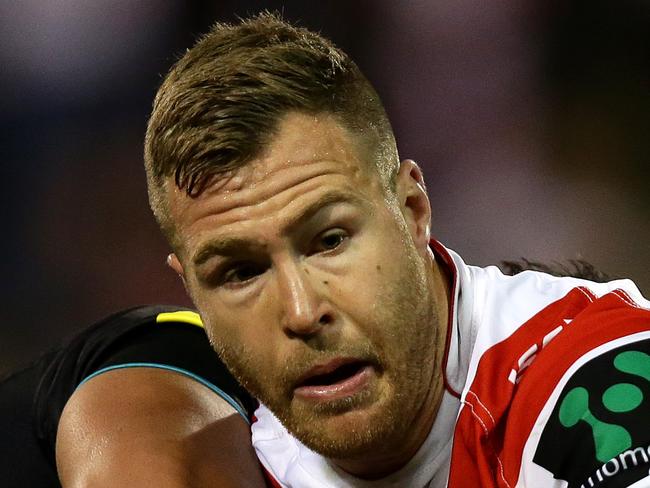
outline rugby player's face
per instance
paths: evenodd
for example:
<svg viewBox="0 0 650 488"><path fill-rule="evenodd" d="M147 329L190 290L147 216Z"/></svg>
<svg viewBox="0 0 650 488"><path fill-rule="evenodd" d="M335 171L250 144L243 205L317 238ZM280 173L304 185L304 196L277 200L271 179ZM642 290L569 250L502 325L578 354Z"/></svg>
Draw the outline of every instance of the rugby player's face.
<svg viewBox="0 0 650 488"><path fill-rule="evenodd" d="M390 440L400 441L430 397L435 371L439 316L435 293L431 292L431 259L427 245L429 210L417 167L411 162L402 163L395 194L385 189L352 136L330 116L285 115L271 144L260 157L206 189L198 198L189 198L179 189L170 192L169 208L183 246L174 267L183 274L189 292L200 312L213 345L241 383L275 413L291 432L313 449L333 458L349 457Z"/></svg>

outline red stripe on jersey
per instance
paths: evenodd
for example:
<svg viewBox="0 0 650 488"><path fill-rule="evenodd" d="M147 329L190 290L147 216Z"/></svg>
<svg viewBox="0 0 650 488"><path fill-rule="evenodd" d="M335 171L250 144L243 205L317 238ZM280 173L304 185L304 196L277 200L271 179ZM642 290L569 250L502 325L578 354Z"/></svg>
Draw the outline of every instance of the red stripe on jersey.
<svg viewBox="0 0 650 488"><path fill-rule="evenodd" d="M442 244L431 238L429 244L435 255L442 259L442 263L446 269L449 275L449 280L451 284L450 291L450 298L448 301L448 314L447 329L444 352L442 361L443 379L443 385L448 392L457 398L460 398L460 393L453 389L449 383L446 372L451 342L451 337L453 326L453 322L455 303L456 290L458 286L458 271L452 258Z"/></svg>
<svg viewBox="0 0 650 488"><path fill-rule="evenodd" d="M455 429L449 483L449 488L502 487L512 488L516 485L522 461L523 450L535 423L548 399L569 368L580 358L592 350L613 340L650 329L650 311L637 307L625 293L618 290L597 299L585 288L574 288L563 298L549 305L515 331L510 337L488 349L480 359L474 380L467 394Z"/></svg>
<svg viewBox="0 0 650 488"><path fill-rule="evenodd" d="M272 488L282 488L282 487L279 483L267 469L260 463L260 467L261 466L266 479L267 484L266 482L267 487Z"/></svg>

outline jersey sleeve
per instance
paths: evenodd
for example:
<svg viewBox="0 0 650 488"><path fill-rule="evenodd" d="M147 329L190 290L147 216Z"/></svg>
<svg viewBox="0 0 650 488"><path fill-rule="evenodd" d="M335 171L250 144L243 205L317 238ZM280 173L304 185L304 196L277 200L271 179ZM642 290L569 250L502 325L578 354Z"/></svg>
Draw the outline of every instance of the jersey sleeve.
<svg viewBox="0 0 650 488"><path fill-rule="evenodd" d="M185 375L202 384L223 398L248 421L250 407L247 394L230 374L210 345L202 329L194 325L176 321L168 321L164 323L148 324L127 333L109 349L91 372L80 382L78 386L99 375L112 370L136 367L150 367L172 371Z"/></svg>
<svg viewBox="0 0 650 488"><path fill-rule="evenodd" d="M554 391L540 418L545 421L540 426L541 435L534 443L531 439L529 454L533 457L528 469L535 478L545 477L569 481L569 486L605 486L610 487L647 486L650 481L650 374L650 331L646 330L607 342L583 355Z"/></svg>
<svg viewBox="0 0 650 488"><path fill-rule="evenodd" d="M177 372L203 384L230 404L248 421L257 406L256 402L235 380L210 345L197 314L189 310L157 306L137 308L111 316L83 331L64 347L54 352L45 369L36 392L34 404L36 435L54 463L54 448L58 423L65 404L77 388L86 381L105 372L118 369L136 367L153 367Z"/></svg>
<svg viewBox="0 0 650 488"><path fill-rule="evenodd" d="M648 486L650 466L650 311L621 289L599 296L584 288L575 288L570 293L541 310L506 339L487 349L480 358L474 379L465 391L455 431L449 487L466 487L464 479L480 480L480 486L523 488L637 487Z"/></svg>

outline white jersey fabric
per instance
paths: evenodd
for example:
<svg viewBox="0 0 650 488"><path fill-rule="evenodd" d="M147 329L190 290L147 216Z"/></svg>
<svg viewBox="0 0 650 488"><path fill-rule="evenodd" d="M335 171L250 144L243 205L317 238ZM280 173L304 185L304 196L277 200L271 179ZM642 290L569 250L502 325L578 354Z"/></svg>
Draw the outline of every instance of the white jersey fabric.
<svg viewBox="0 0 650 488"><path fill-rule="evenodd" d="M646 454L650 462L650 445L644 455L633 446L620 445L616 465L602 457L617 452L611 443L604 442L601 434L616 431L589 402L583 409L586 387L577 386L568 393L564 389L572 380L583 365L609 351L650 338L650 304L630 280L601 283L528 271L512 276L505 275L496 267L481 268L466 265L458 255L436 242L431 243L437 260L445 264L453 277L444 371L446 387L438 415L425 442L408 464L388 477L372 481L362 480L347 474L294 438L262 404L255 414L256 420L252 426L252 443L261 462L277 486L298 488L393 487L415 488L506 487L548 488L650 486L650 477L633 481L640 484L602 484L623 473L623 463L630 475L633 464L647 474L650 466L644 467ZM562 442L547 425L553 417L565 422L559 426L584 445L596 445L595 470L584 476L584 483L566 477L582 478L584 474L564 473L566 462L557 464L553 458L557 453L542 447ZM636 388L642 391L642 401L637 407L630 401L610 404L619 409L632 407L633 413L641 408L650 416L650 390L644 390L644 370L636 368L633 383L614 383L607 399L617 392L637 394ZM626 360L640 357L644 361L643 353L635 349L616 356ZM594 331L588 336L570 336L583 330ZM593 447L588 447L584 458L594 457ZM620 326L615 322L623 315L627 325ZM582 348L572 347L576 340Z"/></svg>

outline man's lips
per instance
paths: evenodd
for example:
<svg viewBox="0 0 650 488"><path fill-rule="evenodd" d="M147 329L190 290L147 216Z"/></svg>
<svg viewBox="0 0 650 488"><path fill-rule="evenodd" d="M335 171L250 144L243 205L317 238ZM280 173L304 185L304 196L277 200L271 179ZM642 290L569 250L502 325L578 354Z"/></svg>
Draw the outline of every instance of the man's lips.
<svg viewBox="0 0 650 488"><path fill-rule="evenodd" d="M333 400L352 395L364 388L372 376L374 369L367 361L351 358L337 358L326 363L320 364L311 368L299 378L294 389L294 395L306 399L321 401Z"/></svg>

